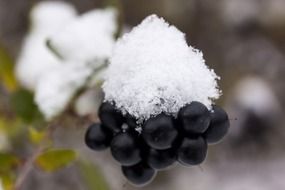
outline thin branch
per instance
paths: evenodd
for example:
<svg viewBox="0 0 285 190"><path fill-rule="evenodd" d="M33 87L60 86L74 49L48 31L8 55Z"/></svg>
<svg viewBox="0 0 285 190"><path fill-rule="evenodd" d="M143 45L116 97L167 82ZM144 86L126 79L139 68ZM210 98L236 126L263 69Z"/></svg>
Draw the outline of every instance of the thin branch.
<svg viewBox="0 0 285 190"><path fill-rule="evenodd" d="M34 162L38 155L43 151L43 147L41 146L39 146L36 150L31 156L25 163L23 166L23 167L18 177L17 178L15 185L15 190L21 190L22 187L29 174L33 167Z"/></svg>
<svg viewBox="0 0 285 190"><path fill-rule="evenodd" d="M23 166L16 180L15 185L15 190L21 190L23 186L23 185L33 168L34 163L36 159L42 152L42 151L46 149L47 147L45 143L45 140L42 140L43 143L39 145L38 146L32 154L26 161ZM45 139L50 139L55 129L56 125L53 125L51 124L47 126L47 133Z"/></svg>

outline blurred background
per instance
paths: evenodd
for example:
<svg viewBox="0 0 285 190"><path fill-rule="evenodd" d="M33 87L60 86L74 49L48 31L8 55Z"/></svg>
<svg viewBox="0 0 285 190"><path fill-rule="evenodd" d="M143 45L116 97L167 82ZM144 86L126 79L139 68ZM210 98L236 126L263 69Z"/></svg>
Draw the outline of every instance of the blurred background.
<svg viewBox="0 0 285 190"><path fill-rule="evenodd" d="M61 113L51 120L47 121L35 102L36 90L26 87L15 71L23 53L28 36L33 30L30 17L31 9L41 1L35 0L0 0L0 184L2 189L45 190L49 189L62 190L68 189L81 190L89 189L100 190L132 190L137 189L174 190L266 190L270 189L279 190L285 189L285 140L285 125L284 121L285 91L285 0L175 0L112 0L72 0L66 1L79 15L91 10L112 6L118 11L118 20L121 33L128 31L150 14L159 15L185 33L189 44L203 52L207 65L221 77L219 84L223 94L217 103L226 109L232 122L228 136L219 144L210 146L207 160L199 167L185 168L178 165L170 170L160 172L153 182L147 186L138 188L127 183L120 171L120 167L111 157L109 151L101 152L94 152L88 149L84 143L84 134L89 123L97 120L96 112L102 98L102 92L95 84L83 92L79 88ZM43 56L37 60L39 65L47 59ZM69 104L75 101L73 97L77 98L75 106ZM32 70L32 66L25 69ZM51 19L57 20L57 16Z"/></svg>

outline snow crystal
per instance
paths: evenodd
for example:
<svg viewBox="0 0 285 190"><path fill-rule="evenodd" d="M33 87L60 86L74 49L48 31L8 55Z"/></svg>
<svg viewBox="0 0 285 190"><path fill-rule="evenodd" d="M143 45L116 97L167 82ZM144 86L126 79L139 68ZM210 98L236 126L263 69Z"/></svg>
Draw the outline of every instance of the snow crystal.
<svg viewBox="0 0 285 190"><path fill-rule="evenodd" d="M35 96L35 100L40 109L42 113L44 113L46 119L49 120L58 115L66 108L72 98L79 88L85 84L88 77L92 72L92 68L85 64L71 63L63 64L59 66L47 75L44 75L38 83Z"/></svg>
<svg viewBox="0 0 285 190"><path fill-rule="evenodd" d="M106 80L103 85L103 89L105 93L105 101L114 102L118 109L122 110L123 114L127 112L137 118L141 121L163 112L176 116L178 110L186 104L195 101L199 101L206 105L210 110L213 99L217 99L220 95L216 80L219 78L215 73L206 66L201 52L188 45L185 39L185 35L175 27L171 26L162 19L155 15L151 15L129 33L124 35L115 45L108 69L106 75Z"/></svg>
<svg viewBox="0 0 285 190"><path fill-rule="evenodd" d="M116 13L115 9L110 8L103 10L94 10L86 13L80 16L71 23L63 27L60 32L57 33L50 37L51 44L64 59L84 61L93 61L97 59L105 59L109 57L115 41L114 36L117 28L116 23Z"/></svg>
<svg viewBox="0 0 285 190"><path fill-rule="evenodd" d="M42 2L37 4L32 10L31 15L31 26L30 32L25 39L17 62L16 71L16 75L22 85L30 90L34 90L35 87L41 76L48 70L55 67L60 63L58 59L50 52L46 46L45 41L47 37L56 31L63 25L68 22L75 17L76 13L74 8L70 5L66 3L60 2Z"/></svg>

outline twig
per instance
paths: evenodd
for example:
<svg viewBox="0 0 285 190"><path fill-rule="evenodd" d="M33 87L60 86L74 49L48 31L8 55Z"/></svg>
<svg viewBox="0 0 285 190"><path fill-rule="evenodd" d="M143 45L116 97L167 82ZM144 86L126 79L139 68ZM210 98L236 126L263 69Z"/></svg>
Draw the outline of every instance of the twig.
<svg viewBox="0 0 285 190"><path fill-rule="evenodd" d="M21 190L23 185L29 174L33 168L34 162L38 156L42 153L42 151L46 149L46 147L45 143L43 143L39 145L33 153L27 160L24 164L16 180L15 185L15 190ZM47 126L47 133L45 138L51 138L53 131L54 133L55 127L57 125L53 125L51 124ZM44 140L43 142L45 142Z"/></svg>
<svg viewBox="0 0 285 190"><path fill-rule="evenodd" d="M20 190L22 187L29 174L33 167L33 164L38 155L42 152L43 148L42 146L39 146L36 150L31 156L25 163L23 166L22 170L17 178L15 185L15 190Z"/></svg>

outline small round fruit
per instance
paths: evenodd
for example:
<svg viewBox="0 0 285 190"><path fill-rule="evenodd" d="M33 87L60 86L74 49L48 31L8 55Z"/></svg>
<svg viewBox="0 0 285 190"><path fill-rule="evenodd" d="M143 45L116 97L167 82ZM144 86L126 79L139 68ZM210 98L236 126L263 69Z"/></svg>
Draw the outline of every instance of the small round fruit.
<svg viewBox="0 0 285 190"><path fill-rule="evenodd" d="M99 110L99 117L104 126L108 127L110 129L115 132L119 132L121 131L121 127L124 122L124 118L122 114L117 110L116 110L115 106L108 102L103 102L100 107Z"/></svg>
<svg viewBox="0 0 285 190"><path fill-rule="evenodd" d="M207 130L204 135L205 138L208 143L215 143L221 140L226 134L229 128L230 124L227 113L220 107L215 105L213 107L213 111L211 114L211 120L209 128Z"/></svg>
<svg viewBox="0 0 285 190"><path fill-rule="evenodd" d="M100 151L105 149L108 148L112 139L112 133L106 128L100 124L96 123L94 124L92 124L88 129L85 135L85 142L88 147L94 150Z"/></svg>
<svg viewBox="0 0 285 190"><path fill-rule="evenodd" d="M183 165L187 166L196 165L200 164L205 160L207 152L207 144L205 140L201 137L199 137L194 139L186 138L184 139L181 146L178 150L177 157L178 155L178 161Z"/></svg>
<svg viewBox="0 0 285 190"><path fill-rule="evenodd" d="M155 175L155 170L150 167L146 164L142 163L140 163L133 166L122 166L122 171L124 175L129 181L135 185L140 186L146 185L148 183L152 180Z"/></svg>
<svg viewBox="0 0 285 190"><path fill-rule="evenodd" d="M194 101L182 108L180 110L178 114L178 119L181 124L184 131L190 134L200 134L205 132L209 126L210 122L210 113L206 106L199 102Z"/></svg>
<svg viewBox="0 0 285 190"><path fill-rule="evenodd" d="M148 163L150 167L154 168L152 169L160 170L165 169L172 165L176 160L176 151L175 153L174 149L158 150L154 149L150 149L149 154L147 160Z"/></svg>
<svg viewBox="0 0 285 190"><path fill-rule="evenodd" d="M129 127L134 128L138 127L137 126L136 119L132 116L129 114L128 113L125 117L126 123Z"/></svg>
<svg viewBox="0 0 285 190"><path fill-rule="evenodd" d="M120 163L125 166L129 166L134 165L140 162L141 161L140 150L138 142L136 139L135 135L133 133L123 132L118 134L113 138L113 139L110 146L112 156L113 156L115 160L116 160Z"/></svg>
<svg viewBox="0 0 285 190"><path fill-rule="evenodd" d="M166 149L171 148L172 145L176 138L178 134L178 133L173 123L172 117L164 114L163 113L153 118L150 118L144 125L142 131L142 135L146 143L153 148L161 150L162 149Z"/></svg>

